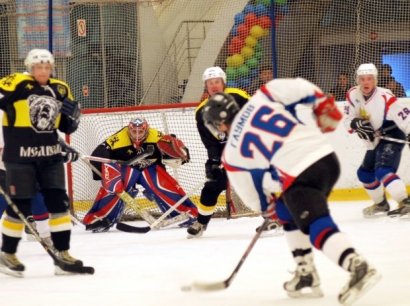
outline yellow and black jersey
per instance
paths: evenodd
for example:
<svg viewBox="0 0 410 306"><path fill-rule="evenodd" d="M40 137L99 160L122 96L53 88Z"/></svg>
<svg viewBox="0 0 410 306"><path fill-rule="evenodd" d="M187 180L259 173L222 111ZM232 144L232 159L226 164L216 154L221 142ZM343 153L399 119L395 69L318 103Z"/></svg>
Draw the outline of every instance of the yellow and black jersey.
<svg viewBox="0 0 410 306"><path fill-rule="evenodd" d="M71 121L72 120L61 114L60 111L64 99L73 100L70 88L66 83L56 79L50 78L47 85L43 86L36 82L30 74L16 73L5 77L0 80L0 107L4 112L2 125L3 125L4 138L5 144L4 149L3 160L7 162L25 162L39 159L54 158L61 159L61 148L58 142L57 129L65 133L72 132Z"/></svg>
<svg viewBox="0 0 410 306"><path fill-rule="evenodd" d="M202 114L202 109L207 104L208 98L199 104L199 105L196 109L195 117L196 117L197 128L199 132L202 141L204 145L207 150L208 155L208 159L219 160L221 156L223 149L225 145L226 139L217 139L206 127L203 121ZM224 92L233 96L238 105L242 108L249 99L250 97L246 91L236 88L225 88Z"/></svg>
<svg viewBox="0 0 410 306"><path fill-rule="evenodd" d="M128 127L126 126L109 137L94 150L92 154L94 156L102 157L117 160L127 161L132 159L144 152L148 146L154 146L154 153L145 159L152 160L151 164L155 163L162 165L162 156L160 151L157 146L157 143L163 135L161 132L153 128L149 128L147 138L142 145L141 148L136 149L131 140L128 133ZM97 169L101 169L101 163L96 162L92 162ZM100 178L93 173L93 176L96 180ZM147 163L143 166L146 167Z"/></svg>

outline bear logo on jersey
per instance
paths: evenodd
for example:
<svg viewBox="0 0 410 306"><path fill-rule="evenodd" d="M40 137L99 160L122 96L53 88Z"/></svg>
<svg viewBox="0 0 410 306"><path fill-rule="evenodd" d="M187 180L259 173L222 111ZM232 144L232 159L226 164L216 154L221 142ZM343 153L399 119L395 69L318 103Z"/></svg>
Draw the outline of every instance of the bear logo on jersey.
<svg viewBox="0 0 410 306"><path fill-rule="evenodd" d="M46 96L30 95L28 99L30 110L30 116L31 124L34 130L39 133L44 132L49 132L53 131L56 118L59 113L61 106L61 102L57 100L52 97Z"/></svg>

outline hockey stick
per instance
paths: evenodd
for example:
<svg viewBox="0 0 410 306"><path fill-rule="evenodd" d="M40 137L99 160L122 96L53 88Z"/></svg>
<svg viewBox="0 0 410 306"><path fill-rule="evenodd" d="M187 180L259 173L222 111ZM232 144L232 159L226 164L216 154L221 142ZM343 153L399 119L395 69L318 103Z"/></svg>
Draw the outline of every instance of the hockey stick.
<svg viewBox="0 0 410 306"><path fill-rule="evenodd" d="M379 136L379 138L385 140L393 142L406 144L410 144L410 142L405 140L399 139L394 138L386 136Z"/></svg>
<svg viewBox="0 0 410 306"><path fill-rule="evenodd" d="M19 218L29 230L34 237L38 241L53 260L55 265L57 266L62 270L67 272L87 274L94 274L95 271L93 267L89 266L85 266L77 264L70 264L65 262L58 257L50 246L48 246L33 227L27 220L16 204L12 201L8 194L7 194L0 185L0 193L5 199L7 203L17 215Z"/></svg>
<svg viewBox="0 0 410 306"><path fill-rule="evenodd" d="M146 211L140 209L136 203L135 204L135 199L129 195L125 190L120 193L115 194L126 204L130 207L138 214L147 222L151 225L156 219ZM88 166L89 166L91 170L99 176L102 177L102 174L100 170L96 168L93 164L91 164L87 158L83 156L81 156L81 160ZM137 162L147 156L149 156L153 153L148 154L147 152L147 154L143 154L133 159L132 160L133 163Z"/></svg>
<svg viewBox="0 0 410 306"><path fill-rule="evenodd" d="M153 229L157 229L161 227L162 226L168 226L163 223L167 221L162 221L166 218L174 211L187 199L197 190L204 184L204 182L200 182L191 190L187 193L170 208L149 226L145 227L140 227L128 225L129 224L119 223L117 225L117 229L128 232L137 233L146 233L152 230Z"/></svg>
<svg viewBox="0 0 410 306"><path fill-rule="evenodd" d="M213 291L222 290L228 288L239 271L241 267L253 248L255 244L260 237L263 231L269 222L269 218L266 218L252 239L246 250L240 259L238 263L231 274L228 278L222 281L210 283L207 283L195 281L190 285L181 287L181 291L189 291L193 289L201 291Z"/></svg>
<svg viewBox="0 0 410 306"><path fill-rule="evenodd" d="M85 155L81 154L80 157L82 160L86 160L99 162L104 163L117 163L121 165L126 165L131 166L146 158L150 156L154 153L155 149L153 145L149 145L145 151L138 155L136 157L126 161L107 158L100 157L96 156Z"/></svg>

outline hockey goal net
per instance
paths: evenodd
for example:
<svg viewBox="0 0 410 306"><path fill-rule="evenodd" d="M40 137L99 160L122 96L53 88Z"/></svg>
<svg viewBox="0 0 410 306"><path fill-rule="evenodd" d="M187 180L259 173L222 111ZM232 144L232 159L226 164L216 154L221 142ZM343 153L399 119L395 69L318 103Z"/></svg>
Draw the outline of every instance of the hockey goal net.
<svg viewBox="0 0 410 306"><path fill-rule="evenodd" d="M90 109L83 112L79 129L69 138L69 143L82 154L90 155L94 148L109 136L128 124L131 119L137 116L142 116L146 118L150 126L163 132L175 134L182 139L189 149L192 161L177 168L168 168L169 173L177 180L188 194L201 182L205 181L204 165L207 158L207 153L196 130L195 115L196 103L185 104L105 109ZM100 186L100 181L93 181L90 167L82 161L78 161L69 165L68 170L68 187L73 215L77 220L82 221L84 216L91 207ZM231 198L235 208L231 211L232 217L258 215L243 204L232 190L227 198L224 193L219 197L216 211L214 216L223 217L228 217L227 203ZM147 210L153 215L158 217L161 213L157 206L142 195L142 186L137 186L140 191L135 199L135 203L143 210ZM122 220L136 220L139 216L132 207L126 207ZM201 188L194 192L190 198L194 203L198 205Z"/></svg>

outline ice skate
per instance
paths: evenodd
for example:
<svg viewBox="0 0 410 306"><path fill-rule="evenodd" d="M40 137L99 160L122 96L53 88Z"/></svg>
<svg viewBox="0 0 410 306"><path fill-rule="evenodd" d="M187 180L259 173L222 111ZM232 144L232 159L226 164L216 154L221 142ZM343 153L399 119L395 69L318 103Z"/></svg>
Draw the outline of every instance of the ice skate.
<svg viewBox="0 0 410 306"><path fill-rule="evenodd" d="M346 285L342 290L338 298L340 303L344 305L350 305L354 302L375 285L381 278L381 277L374 268L370 267L366 261L365 261L361 256L357 255L350 259L350 263L348 269L351 273L349 282Z"/></svg>
<svg viewBox="0 0 410 306"><path fill-rule="evenodd" d="M323 292L320 288L320 280L317 272L313 264L304 261L299 263L294 273L294 277L289 281L284 283L284 287L289 297L294 298L302 298L306 297L311 298L318 298L323 296Z"/></svg>
<svg viewBox="0 0 410 306"><path fill-rule="evenodd" d="M65 251L58 251L55 253L58 259L62 261L64 264L71 265L77 267L81 267L83 266L83 262L73 257L69 254L68 250L63 250ZM64 275L71 274L74 272L69 272L62 269L60 266L56 265L55 266L55 275Z"/></svg>
<svg viewBox="0 0 410 306"><path fill-rule="evenodd" d="M188 228L190 227L197 221L196 218L194 218L190 217L189 219L179 224L178 227L183 228Z"/></svg>
<svg viewBox="0 0 410 306"><path fill-rule="evenodd" d="M410 217L410 198L407 198L405 199L399 203L398 208L387 213L388 216L391 217L400 217L405 216Z"/></svg>
<svg viewBox="0 0 410 306"><path fill-rule="evenodd" d="M189 239L194 238L198 238L202 236L204 231L206 230L207 226L202 224L197 221L195 223L190 226L187 230L188 234L187 238Z"/></svg>
<svg viewBox="0 0 410 306"><path fill-rule="evenodd" d="M381 203L375 204L372 205L363 209L363 216L366 218L375 218L385 216L389 211L390 207L388 202L385 198Z"/></svg>
<svg viewBox="0 0 410 306"><path fill-rule="evenodd" d="M280 235L283 234L283 230L282 225L278 220L269 220L269 222L265 227L263 231L263 233L266 233L272 231L272 233L276 235ZM258 232L261 226L259 226L255 229Z"/></svg>
<svg viewBox="0 0 410 306"><path fill-rule="evenodd" d="M18 277L23 277L23 273L25 269L25 267L19 260L16 256L15 254L11 254L3 252L0 252L0 272L11 276Z"/></svg>

